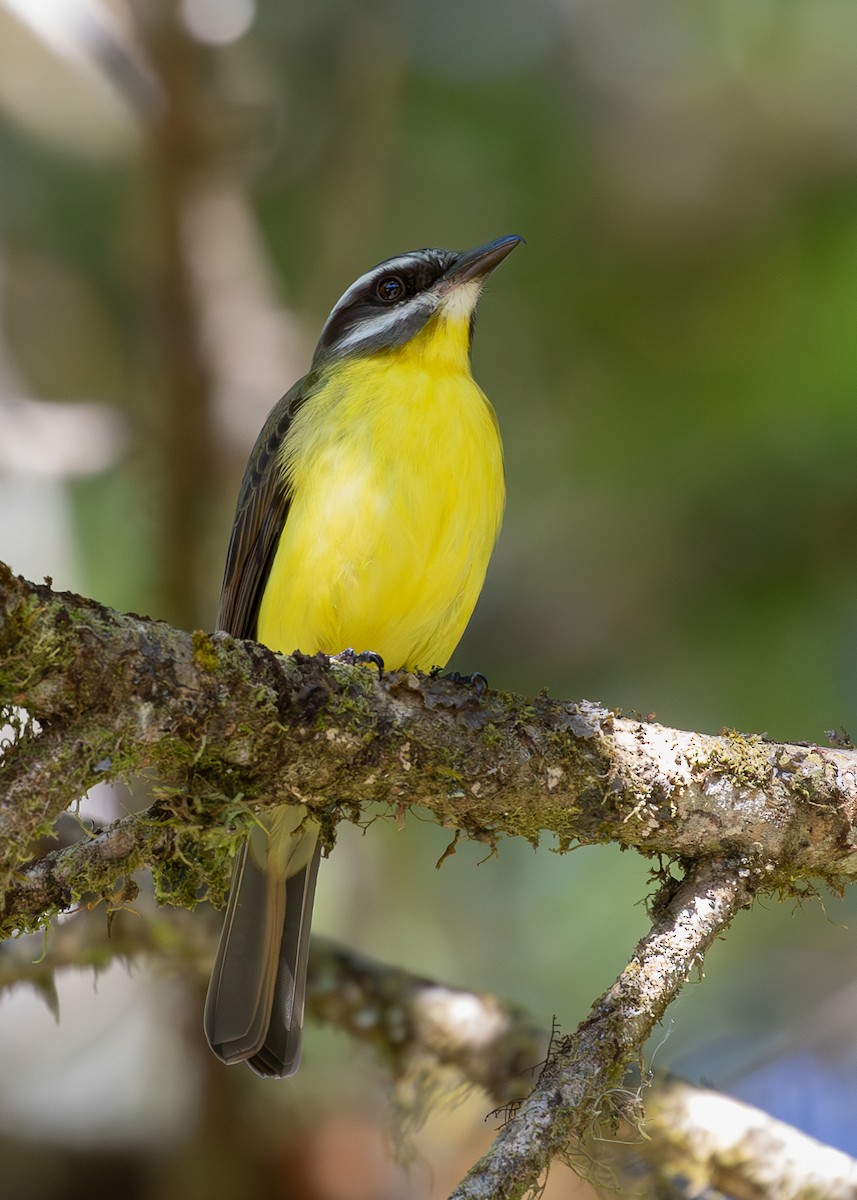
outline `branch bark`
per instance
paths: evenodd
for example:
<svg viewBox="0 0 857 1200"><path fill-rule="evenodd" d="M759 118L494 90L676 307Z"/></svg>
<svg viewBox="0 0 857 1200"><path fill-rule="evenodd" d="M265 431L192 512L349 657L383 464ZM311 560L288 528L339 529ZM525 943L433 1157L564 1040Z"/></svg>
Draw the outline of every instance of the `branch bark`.
<svg viewBox="0 0 857 1200"><path fill-rule="evenodd" d="M561 846L612 841L650 855L696 858L738 854L749 859L772 890L815 875L835 883L857 873L857 751L775 743L735 733L708 736L623 717L590 702L566 703L542 695L528 699L403 672L385 674L298 654L284 659L255 643L179 630L25 581L0 568L0 704L23 706L42 728L1 761L0 785L17 800L3 812L25 839L95 782L151 770L161 779L162 797L150 818L162 821L166 812L200 833L235 816L230 806L305 803L319 818L330 841L338 819L353 819L367 804L422 805L448 826L484 841L515 835L535 843L545 830L555 833ZM32 773L40 755L46 775L40 782ZM44 881L62 858L36 873ZM135 866L159 848L148 846Z"/></svg>

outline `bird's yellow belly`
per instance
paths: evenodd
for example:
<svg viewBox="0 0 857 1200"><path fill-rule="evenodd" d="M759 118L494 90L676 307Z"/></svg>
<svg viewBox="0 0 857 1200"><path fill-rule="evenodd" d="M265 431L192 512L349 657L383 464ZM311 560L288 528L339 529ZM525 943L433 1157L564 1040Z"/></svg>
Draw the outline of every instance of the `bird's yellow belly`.
<svg viewBox="0 0 857 1200"><path fill-rule="evenodd" d="M443 666L460 638L475 606L500 526L504 500L502 449L492 409L468 374L389 365L373 379L371 365L360 364L347 378L322 388L298 413L283 452L293 498L259 611L257 638L276 650L335 653L347 648L380 653L389 669Z"/></svg>

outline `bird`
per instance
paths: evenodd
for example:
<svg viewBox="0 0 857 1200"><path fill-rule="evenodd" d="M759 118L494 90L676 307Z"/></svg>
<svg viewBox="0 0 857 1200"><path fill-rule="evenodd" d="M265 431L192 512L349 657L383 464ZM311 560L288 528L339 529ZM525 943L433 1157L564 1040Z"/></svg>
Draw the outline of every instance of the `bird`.
<svg viewBox="0 0 857 1200"><path fill-rule="evenodd" d="M227 553L217 621L218 629L237 638L253 639L280 653L347 654L398 669L431 671L445 666L472 615L500 529L505 503L503 451L496 414L471 374L470 355L477 301L488 276L523 239L511 234L464 252L426 247L388 259L361 275L335 303L321 333L308 373L274 406L254 446L244 474ZM294 1074L300 1063L311 911L321 848L318 824L302 805L270 808L258 816L237 859L205 1007L204 1028L209 1045L224 1064L245 1061L260 1076L280 1078Z"/></svg>

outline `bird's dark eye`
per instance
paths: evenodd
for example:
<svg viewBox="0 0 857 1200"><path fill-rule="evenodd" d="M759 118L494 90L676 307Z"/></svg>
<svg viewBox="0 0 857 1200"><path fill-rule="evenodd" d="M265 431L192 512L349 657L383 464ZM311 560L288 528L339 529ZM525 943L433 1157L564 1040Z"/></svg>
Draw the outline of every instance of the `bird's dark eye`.
<svg viewBox="0 0 857 1200"><path fill-rule="evenodd" d="M382 303L391 304L403 298L406 292L406 285L402 278L396 275L389 275L381 278L376 285L375 292L377 297Z"/></svg>

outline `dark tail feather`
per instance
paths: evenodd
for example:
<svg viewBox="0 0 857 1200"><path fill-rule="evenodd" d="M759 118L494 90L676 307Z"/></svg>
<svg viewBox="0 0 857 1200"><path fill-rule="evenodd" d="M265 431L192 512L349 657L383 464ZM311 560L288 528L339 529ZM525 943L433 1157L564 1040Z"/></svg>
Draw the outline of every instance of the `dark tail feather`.
<svg viewBox="0 0 857 1200"><path fill-rule="evenodd" d="M254 827L236 865L230 897L205 1007L204 1027L211 1049L225 1064L246 1061L260 1075L280 1077L294 1073L300 1063L307 960L313 898L320 853L316 828L308 822L306 828L281 837L290 849L284 854L282 844L273 848L274 834L262 827ZM290 863L299 869L288 875Z"/></svg>
<svg viewBox="0 0 857 1200"><path fill-rule="evenodd" d="M260 1076L283 1077L295 1074L300 1064L302 1049L302 1034L311 918L321 847L317 844L309 863L286 882L286 905L271 1014L264 1042L258 1052L247 1062Z"/></svg>

